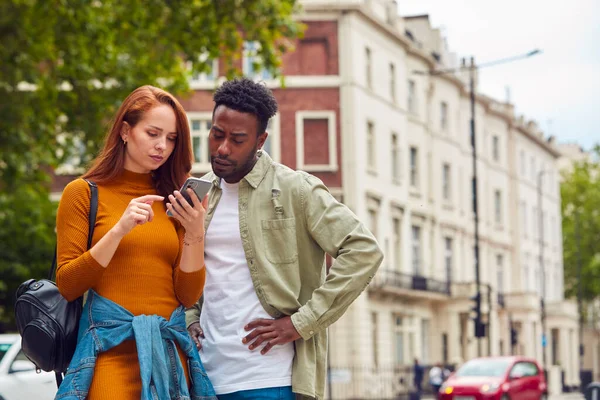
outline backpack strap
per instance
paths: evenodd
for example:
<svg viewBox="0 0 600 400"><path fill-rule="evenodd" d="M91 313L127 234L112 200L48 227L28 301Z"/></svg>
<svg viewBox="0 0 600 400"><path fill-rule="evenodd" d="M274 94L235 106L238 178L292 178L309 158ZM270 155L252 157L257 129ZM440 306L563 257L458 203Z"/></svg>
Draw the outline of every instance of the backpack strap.
<svg viewBox="0 0 600 400"><path fill-rule="evenodd" d="M89 180L85 179L88 184L90 188L90 207L88 219L89 223L89 229L87 245L88 251L91 247L96 219L98 207L98 190L97 185L93 182ZM53 280L56 271L57 263L57 247L55 246L54 256L51 268L49 272L48 279Z"/></svg>

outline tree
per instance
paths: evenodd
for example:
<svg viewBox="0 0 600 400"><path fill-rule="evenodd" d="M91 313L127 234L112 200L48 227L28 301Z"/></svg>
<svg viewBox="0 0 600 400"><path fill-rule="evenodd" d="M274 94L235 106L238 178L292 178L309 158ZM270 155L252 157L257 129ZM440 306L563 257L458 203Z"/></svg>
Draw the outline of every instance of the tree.
<svg viewBox="0 0 600 400"><path fill-rule="evenodd" d="M566 297L577 297L581 286L582 300L587 304L600 297L600 248L597 243L600 237L600 146L596 146L588 160L574 163L572 170L563 173L563 181L561 185L563 245L565 291Z"/></svg>
<svg viewBox="0 0 600 400"><path fill-rule="evenodd" d="M75 0L53 1L31 0L5 0L0 3L0 175L0 319L13 328L12 312L15 290L19 283L29 277L41 278L50 264L53 250L55 205L49 198L49 172L64 163L85 165L97 152L111 116L129 92L145 84L160 86L179 96L185 96L191 74L208 71L216 57L226 61L226 75L230 77L240 72L236 67L244 41L257 41L257 54L262 61L260 66L277 74L281 56L289 47L289 43L302 33L303 26L293 18L298 7L297 0L150 0L142 2L135 0Z"/></svg>

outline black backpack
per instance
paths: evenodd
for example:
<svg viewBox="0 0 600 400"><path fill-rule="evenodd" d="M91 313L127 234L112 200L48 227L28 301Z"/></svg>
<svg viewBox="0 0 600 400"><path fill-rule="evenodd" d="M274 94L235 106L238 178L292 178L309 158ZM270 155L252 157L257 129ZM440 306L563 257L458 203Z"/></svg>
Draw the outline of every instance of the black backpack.
<svg viewBox="0 0 600 400"><path fill-rule="evenodd" d="M55 371L58 387L62 381L62 375L67 369L76 348L79 324L83 306L83 296L69 303L61 294L52 279L56 268L56 251L48 279L37 280L31 279L21 284L17 290L16 296L15 309L16 324L22 340L22 352L40 369L48 372ZM86 180L90 187L91 194L89 218L89 229L87 246L88 250L91 246L98 205L98 193L96 184Z"/></svg>

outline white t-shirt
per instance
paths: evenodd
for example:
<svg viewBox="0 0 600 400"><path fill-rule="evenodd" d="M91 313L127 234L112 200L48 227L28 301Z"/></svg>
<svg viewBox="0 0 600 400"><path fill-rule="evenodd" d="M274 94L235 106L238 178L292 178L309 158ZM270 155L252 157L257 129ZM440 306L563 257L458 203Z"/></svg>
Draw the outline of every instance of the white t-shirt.
<svg viewBox="0 0 600 400"><path fill-rule="evenodd" d="M202 341L201 359L217 395L231 393L244 390L285 386L291 386L291 372L294 353L293 343L275 346L265 355L259 354L265 342L253 350L249 350L248 344L242 344L242 339L251 332L244 330L244 326L255 319L264 318L273 319L264 309L257 297L246 260L239 229L238 184L229 184L221 180L222 195L206 234L205 245L206 283L204 289L204 300L200 320L205 337Z"/></svg>

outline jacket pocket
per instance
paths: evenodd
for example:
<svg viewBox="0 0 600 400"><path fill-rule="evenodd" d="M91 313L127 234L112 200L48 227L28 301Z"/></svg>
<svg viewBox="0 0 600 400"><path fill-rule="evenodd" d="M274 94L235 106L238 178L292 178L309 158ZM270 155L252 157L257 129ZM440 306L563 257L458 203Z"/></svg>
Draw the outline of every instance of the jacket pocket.
<svg viewBox="0 0 600 400"><path fill-rule="evenodd" d="M294 217L288 219L262 220L262 228L263 238L265 245L265 253L268 260L274 264L284 264L296 262L298 257L296 230Z"/></svg>

